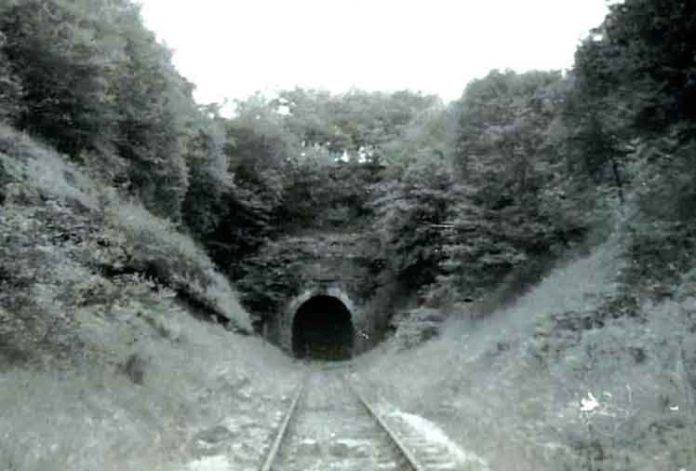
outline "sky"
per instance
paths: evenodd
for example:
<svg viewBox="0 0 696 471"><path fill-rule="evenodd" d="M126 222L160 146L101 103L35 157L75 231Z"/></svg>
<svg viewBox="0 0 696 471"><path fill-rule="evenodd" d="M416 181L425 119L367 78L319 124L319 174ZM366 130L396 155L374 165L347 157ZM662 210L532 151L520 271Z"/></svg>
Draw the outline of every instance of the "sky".
<svg viewBox="0 0 696 471"><path fill-rule="evenodd" d="M446 101L459 98L469 80L484 76L492 69L510 69L521 72L534 69L569 69L572 65L574 52L580 40L601 23L607 11L605 0L140 0L145 23L174 53L174 62L180 72L197 86L195 96L199 104L246 98L257 91L267 94L297 87L318 88L340 93L356 88L368 90L393 91L406 89L438 94Z"/></svg>

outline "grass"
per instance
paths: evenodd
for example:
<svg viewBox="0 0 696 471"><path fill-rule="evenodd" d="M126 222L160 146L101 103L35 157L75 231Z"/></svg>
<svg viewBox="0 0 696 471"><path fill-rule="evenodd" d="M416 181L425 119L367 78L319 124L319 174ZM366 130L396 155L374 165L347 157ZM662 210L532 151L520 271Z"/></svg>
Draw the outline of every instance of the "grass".
<svg viewBox="0 0 696 471"><path fill-rule="evenodd" d="M298 376L294 367L281 352L255 337L241 336L194 316L178 296L182 292L209 310L228 318L237 330L249 330L248 316L238 303L234 291L203 251L174 225L119 197L115 190L100 185L73 163L23 134L0 125L0 162L3 186L0 215L0 469L29 471L68 470L156 470L189 469L187 464L214 451L224 451L238 469L254 468L266 437ZM223 426L231 438L212 451L200 443L207 430Z"/></svg>
<svg viewBox="0 0 696 471"><path fill-rule="evenodd" d="M438 422L459 444L487 460L493 469L540 470L626 470L689 469L696 461L696 405L694 401L696 345L689 332L696 328L696 297L691 290L679 287L682 297L638 306L640 316L615 318L605 308L621 297L620 280L625 264L621 238L613 238L583 257L551 272L542 282L511 305L477 321L450 321L440 337L410 351L397 352L398 345L386 345L363 361L363 376L401 409L412 411ZM590 404L590 393L598 404L583 411L583 404Z"/></svg>
<svg viewBox="0 0 696 471"><path fill-rule="evenodd" d="M129 203L108 206L105 211L105 220L94 248L95 257L100 267L113 271L131 271L147 274L168 287L197 301L205 307L231 321L236 328L249 332L252 330L248 315L237 301L237 297L227 279L217 271L213 263L205 254L203 250L188 237L180 232L168 221L155 217L141 206Z"/></svg>
<svg viewBox="0 0 696 471"><path fill-rule="evenodd" d="M236 329L251 332L250 318L238 303L236 294L224 276L220 274L202 249L168 221L155 216L136 203L124 201L114 189L100 185L63 157L25 135L5 126L0 126L0 163L10 180L6 194L6 210L25 220L22 224L31 224L41 233L40 226L46 222L46 218L56 219L55 212L66 216L54 222L63 233L77 227L89 227L86 234L82 234L82 247L75 248L74 253L79 252L80 263L88 267L114 272L124 271L142 273L155 277L158 282L197 301L201 305L230 321ZM33 236L27 233L27 241Z"/></svg>
<svg viewBox="0 0 696 471"><path fill-rule="evenodd" d="M132 285L109 313L100 313L99 305L83 308L77 315L81 325L80 336L87 344L85 351L89 358L80 368L43 371L16 368L0 373L0 422L11 425L0 432L0 469L35 470L162 470L185 469L186 463L200 457L198 435L230 419L257 424L256 428L236 428L226 424L238 446L244 446L247 452L229 453L240 468L256 461L263 448L258 435L265 441L278 411L284 407L283 400L294 385L295 372L280 352L263 346L258 339L235 336L213 325L197 321L167 298L153 299L151 294ZM142 359L143 381L135 382L124 366L135 356ZM274 375L262 375L260 371L273 371Z"/></svg>

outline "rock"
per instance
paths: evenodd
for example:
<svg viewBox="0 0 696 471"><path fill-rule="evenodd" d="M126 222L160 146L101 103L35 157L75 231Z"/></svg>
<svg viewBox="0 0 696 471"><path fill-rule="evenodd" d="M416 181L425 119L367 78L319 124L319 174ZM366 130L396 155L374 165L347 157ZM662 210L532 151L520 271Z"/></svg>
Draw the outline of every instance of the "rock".
<svg viewBox="0 0 696 471"><path fill-rule="evenodd" d="M341 458L349 456L356 457L365 457L369 456L370 444L365 442L353 440L340 440L331 444L329 448L330 453L333 457L337 457Z"/></svg>
<svg viewBox="0 0 696 471"><path fill-rule="evenodd" d="M335 442L331 444L329 448L330 454L334 457L345 457L350 454L351 448L348 444L338 441L340 442Z"/></svg>
<svg viewBox="0 0 696 471"><path fill-rule="evenodd" d="M413 348L439 335L441 324L444 320L445 316L441 311L428 308L419 308L400 313L396 318L394 322L396 325L396 333L395 338L400 348L405 349Z"/></svg>
<svg viewBox="0 0 696 471"><path fill-rule="evenodd" d="M298 448L298 452L302 455L318 455L321 451L321 446L317 441L309 439L305 439L300 442Z"/></svg>
<svg viewBox="0 0 696 471"><path fill-rule="evenodd" d="M215 444L227 440L231 439L234 435L228 428L222 425L219 425L206 429L200 432L195 436L195 440L210 444Z"/></svg>
<svg viewBox="0 0 696 471"><path fill-rule="evenodd" d="M202 430L194 436L191 442L191 451L194 456L209 456L216 455L221 453L231 446L231 442L235 435L226 427L221 425L217 425L210 428Z"/></svg>
<svg viewBox="0 0 696 471"><path fill-rule="evenodd" d="M141 385L144 383L145 370L147 361L138 354L137 353L130 355L124 364L121 368L122 370L129 378L134 384Z"/></svg>

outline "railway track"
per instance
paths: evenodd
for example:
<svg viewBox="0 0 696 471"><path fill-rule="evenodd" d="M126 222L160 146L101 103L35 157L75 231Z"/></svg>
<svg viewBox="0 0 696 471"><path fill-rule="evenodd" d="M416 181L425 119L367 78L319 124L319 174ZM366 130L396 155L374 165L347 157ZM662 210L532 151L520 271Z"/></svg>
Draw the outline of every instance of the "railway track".
<svg viewBox="0 0 696 471"><path fill-rule="evenodd" d="M269 448L261 471L321 471L336 470L385 471L434 471L479 469L472 467L463 467L446 449L428 442L389 417L384 417L345 379L345 370L334 368L314 371L309 374L298 388Z"/></svg>

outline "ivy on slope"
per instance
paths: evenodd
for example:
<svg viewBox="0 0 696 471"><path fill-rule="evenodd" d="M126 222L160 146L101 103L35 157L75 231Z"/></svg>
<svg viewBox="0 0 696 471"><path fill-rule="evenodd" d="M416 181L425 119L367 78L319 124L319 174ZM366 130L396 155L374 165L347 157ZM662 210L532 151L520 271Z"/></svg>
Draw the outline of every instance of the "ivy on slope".
<svg viewBox="0 0 696 471"><path fill-rule="evenodd" d="M193 299L205 308L205 313L230 323L231 328L248 332L251 328L248 318L227 281L191 239L175 231L171 224L152 215L141 207L128 205L117 197L114 191L88 178L77 166L70 164L53 151L6 127L0 127L0 162L3 169L3 200L0 215L0 257L2 261L0 305L3 309L2 354L10 364L26 359L34 361L44 355L52 361L80 360L82 348L75 314L86 306L99 305L108 313L125 298L118 293L148 285L147 291L167 291Z"/></svg>

